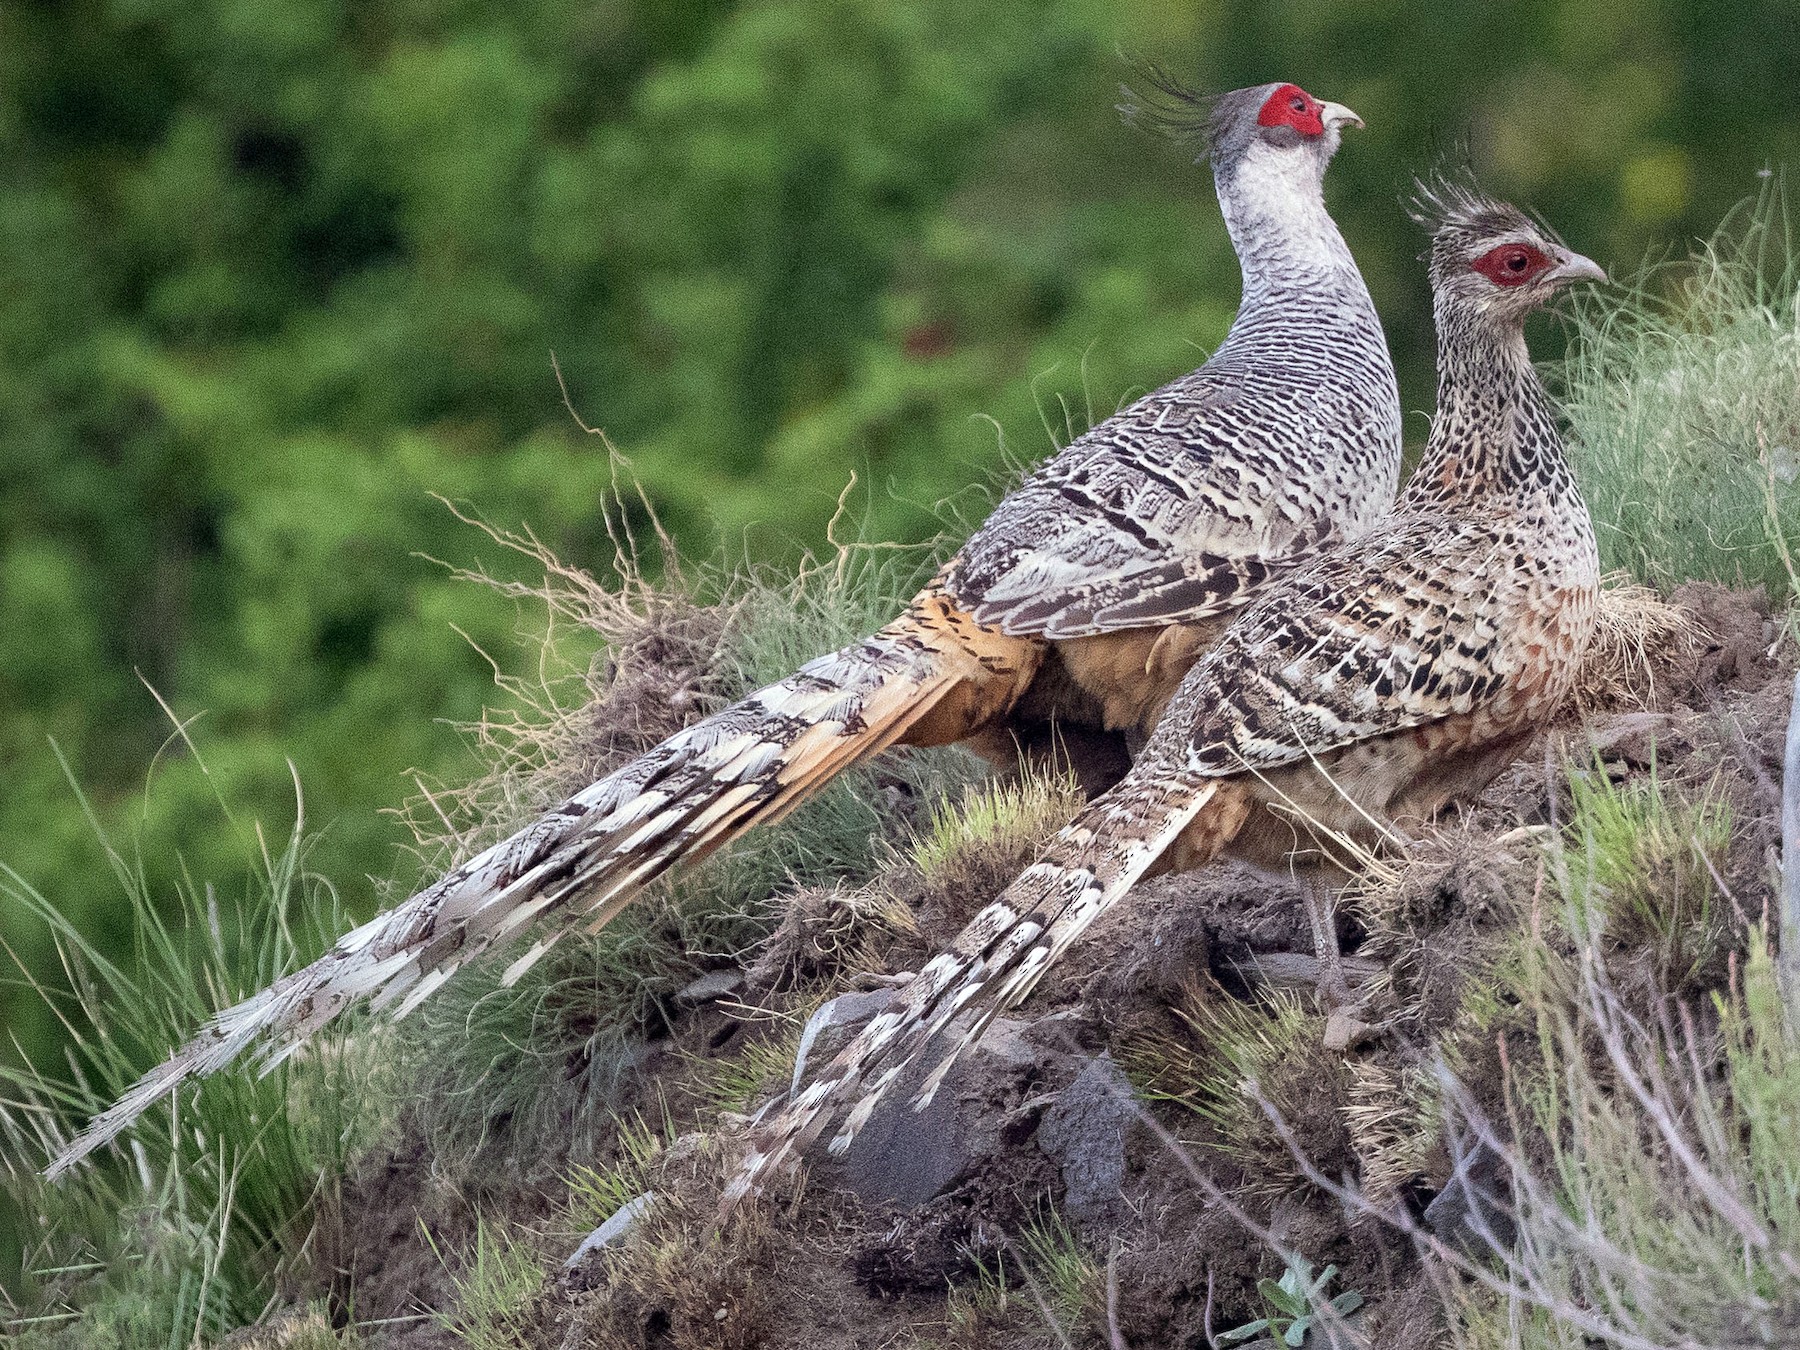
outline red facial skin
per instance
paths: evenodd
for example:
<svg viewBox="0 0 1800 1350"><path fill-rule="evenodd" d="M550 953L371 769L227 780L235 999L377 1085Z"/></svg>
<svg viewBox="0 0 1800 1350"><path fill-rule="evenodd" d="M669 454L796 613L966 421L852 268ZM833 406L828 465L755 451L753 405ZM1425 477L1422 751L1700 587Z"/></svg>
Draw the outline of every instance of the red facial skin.
<svg viewBox="0 0 1800 1350"><path fill-rule="evenodd" d="M1258 125L1265 127L1286 126L1309 138L1324 135L1325 128L1322 118L1323 107L1319 102L1296 85L1284 84L1273 91L1258 114Z"/></svg>
<svg viewBox="0 0 1800 1350"><path fill-rule="evenodd" d="M1536 248L1522 243L1512 243L1498 246L1474 261L1470 266L1499 287L1514 287L1530 282L1552 266L1551 260Z"/></svg>

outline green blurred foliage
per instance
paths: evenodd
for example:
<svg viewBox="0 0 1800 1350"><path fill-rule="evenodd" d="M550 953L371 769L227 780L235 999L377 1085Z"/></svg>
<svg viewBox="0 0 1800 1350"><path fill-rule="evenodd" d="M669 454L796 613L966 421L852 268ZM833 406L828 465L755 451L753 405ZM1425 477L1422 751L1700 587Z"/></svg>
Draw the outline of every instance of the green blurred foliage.
<svg viewBox="0 0 1800 1350"><path fill-rule="evenodd" d="M469 563L485 551L429 494L458 498L590 565L608 557L599 520L613 468L561 404L553 352L578 410L622 446L683 547L778 559L819 540L849 474L863 471L870 535L917 540L941 526L944 507L1126 399L1194 365L1229 323L1238 282L1205 176L1182 150L1122 127L1111 109L1123 51L1155 57L1203 88L1289 77L1364 114L1332 175L1330 194L1391 326L1410 408L1430 406L1429 312L1414 233L1397 206L1410 172L1466 150L1497 190L1527 198L1587 253L1618 263L1711 226L1766 165L1800 159L1800 14L1792 4L1635 0L1286 0L1282 3L784 0L780 3L394 0L13 0L0 25L0 856L115 946L124 923L49 738L116 828L148 810L200 878L231 870L242 851L208 806L214 792L285 833L293 765L327 834L313 861L362 913L376 902L360 874L406 877L398 827L377 810L404 795L407 768L454 779L468 756L450 722L474 716L493 690L483 649L514 662L517 614L420 555ZM153 687L180 719L202 718L205 768L176 740ZM0 936L49 960L39 932L0 912Z"/></svg>

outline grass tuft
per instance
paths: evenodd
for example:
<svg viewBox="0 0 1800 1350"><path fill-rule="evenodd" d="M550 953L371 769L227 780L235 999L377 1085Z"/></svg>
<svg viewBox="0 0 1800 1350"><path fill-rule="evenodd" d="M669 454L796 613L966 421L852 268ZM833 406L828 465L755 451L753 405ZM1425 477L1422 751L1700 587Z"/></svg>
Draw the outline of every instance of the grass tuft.
<svg viewBox="0 0 1800 1350"><path fill-rule="evenodd" d="M1653 266L1621 287L1599 288L1574 308L1575 339L1562 370L1563 402L1576 431L1571 451L1594 517L1605 564L1662 587L1693 578L1767 587L1774 597L1800 592L1794 561L1800 550L1800 236L1793 227L1779 178L1737 212L1685 262Z"/></svg>
<svg viewBox="0 0 1800 1350"><path fill-rule="evenodd" d="M1617 783L1598 768L1569 773L1572 815L1554 859L1561 869L1560 884L1580 928L1641 964L1647 962L1650 983L1659 990L1681 993L1721 983L1735 925L1718 876L1733 831L1729 806L1710 787L1689 800L1662 784L1655 775Z"/></svg>
<svg viewBox="0 0 1800 1350"><path fill-rule="evenodd" d="M673 1140L671 1125L658 1134L639 1115L620 1119L615 1160L603 1168L579 1163L567 1174L563 1233L579 1241L649 1189L652 1167Z"/></svg>
<svg viewBox="0 0 1800 1350"><path fill-rule="evenodd" d="M478 1215L473 1243L461 1261L450 1261L438 1253L452 1284L454 1307L437 1315L438 1324L471 1350L530 1350L529 1336L533 1326L532 1310L546 1279L535 1245L503 1225ZM437 1252L436 1242L425 1229L426 1242Z"/></svg>
<svg viewBox="0 0 1800 1350"><path fill-rule="evenodd" d="M945 1300L944 1342L955 1350L987 1350L998 1336L1027 1334L1040 1343L1067 1346L1087 1343L1105 1321L1105 1273L1083 1246L1077 1234L1058 1213L1046 1206L1015 1238L1005 1237L991 1255L969 1252L974 1277L951 1284Z"/></svg>
<svg viewBox="0 0 1800 1350"><path fill-rule="evenodd" d="M222 1074L114 1149L51 1185L36 1171L67 1139L68 1122L90 1119L209 1015L261 987L338 929L336 898L328 883L307 871L303 814L297 806L295 827L283 847L270 849L258 829L248 847L246 880L234 900L185 875L167 897L156 896L141 861L105 839L136 946L131 962L114 965L49 900L0 864L0 897L51 931L67 988L52 985L37 971L18 966L15 977L55 1012L72 1042L66 1070L33 1063L17 1045L15 1061L0 1068L0 1188L9 1204L38 1221L20 1270L6 1276L17 1306L6 1330L25 1346L185 1345L213 1338L266 1313L280 1284L309 1274L320 1224L336 1222L342 1181L355 1157L382 1133L392 1112L391 1060L370 1037L317 1046L261 1077Z"/></svg>
<svg viewBox="0 0 1800 1350"><path fill-rule="evenodd" d="M602 1253L598 1275L602 1286L578 1316L579 1343L600 1350L639 1350L647 1343L679 1350L750 1350L766 1341L771 1329L783 1254L767 1211L754 1203L740 1206L717 1232L701 1215L700 1206L659 1188L661 1199L620 1246Z"/></svg>
<svg viewBox="0 0 1800 1350"><path fill-rule="evenodd" d="M996 895L1037 857L1054 832L1071 819L1084 800L1073 777L1027 768L1014 778L966 786L959 802L941 804L907 853L928 898L953 912L980 906Z"/></svg>
<svg viewBox="0 0 1800 1350"><path fill-rule="evenodd" d="M773 1034L752 1030L739 1035L728 1053L687 1054L696 1090L705 1108L715 1117L723 1112L750 1114L771 1091L785 1090L790 1080L806 1018L803 1014L784 1019L781 1030Z"/></svg>
<svg viewBox="0 0 1800 1350"><path fill-rule="evenodd" d="M1147 1029L1129 1033L1118 1048L1126 1071L1145 1098L1175 1102L1192 1111L1211 1127L1209 1147L1246 1168L1246 1192L1275 1193L1290 1187L1300 1178L1290 1151L1267 1117L1270 1109L1309 1135L1340 1130L1345 1069L1322 1052L1323 1022L1292 993L1276 990L1257 1002L1242 1002L1216 990L1189 986L1174 1010L1186 1031Z"/></svg>

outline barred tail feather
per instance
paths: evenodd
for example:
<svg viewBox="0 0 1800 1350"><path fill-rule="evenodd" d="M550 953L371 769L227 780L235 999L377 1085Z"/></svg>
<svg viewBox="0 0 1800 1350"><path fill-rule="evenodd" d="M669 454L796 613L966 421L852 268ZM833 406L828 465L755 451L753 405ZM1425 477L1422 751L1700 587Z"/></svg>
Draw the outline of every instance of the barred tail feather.
<svg viewBox="0 0 1800 1350"><path fill-rule="evenodd" d="M677 865L697 861L758 824L779 818L837 774L897 742L961 683L1029 678L1030 664L989 659L930 623L935 590L927 590L902 619L685 730L572 797L393 909L351 931L317 961L216 1015L190 1042L138 1082L67 1145L45 1169L54 1178L115 1137L142 1113L188 1080L217 1071L253 1045L260 1045L263 1072L279 1063L346 1008L367 997L376 1008L403 1017L468 961L540 921L550 927L505 973L515 980L558 939L578 926L601 927L647 884Z"/></svg>
<svg viewBox="0 0 1800 1350"><path fill-rule="evenodd" d="M1227 786L1216 779L1134 784L1135 775L1093 802L1052 840L1044 857L1021 874L998 899L978 913L948 949L925 965L908 985L902 1007L876 1016L817 1078L771 1121L757 1128L740 1169L725 1191L723 1205L727 1210L818 1137L836 1105L864 1087L831 1144L832 1153L843 1153L920 1051L968 1009L979 1009L926 1081L914 1104L917 1110L928 1104L954 1063L1000 1013L1025 999L1045 972L1094 921L1127 893Z"/></svg>

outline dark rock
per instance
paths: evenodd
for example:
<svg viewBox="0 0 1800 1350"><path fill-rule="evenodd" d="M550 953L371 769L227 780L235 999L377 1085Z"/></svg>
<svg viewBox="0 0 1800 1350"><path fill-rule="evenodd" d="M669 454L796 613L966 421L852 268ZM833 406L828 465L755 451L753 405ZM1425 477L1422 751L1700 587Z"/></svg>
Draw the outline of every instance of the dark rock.
<svg viewBox="0 0 1800 1350"><path fill-rule="evenodd" d="M1085 1229L1116 1226L1129 1216L1123 1191L1128 1169L1128 1139L1139 1118L1131 1086L1111 1056L1104 1054L1090 1062L1067 1088L1061 1091L1045 1113L1036 1138L1037 1146L1059 1167L1065 1187L1063 1211Z"/></svg>
<svg viewBox="0 0 1800 1350"><path fill-rule="evenodd" d="M855 1030L892 1005L897 991L889 987L870 991L846 993L824 1003L808 1019L797 1050L790 1090L797 1092L806 1078L809 1061L815 1059L824 1060L846 1043Z"/></svg>
<svg viewBox="0 0 1800 1350"><path fill-rule="evenodd" d="M1460 1145L1453 1175L1442 1191L1427 1206L1423 1217L1438 1238L1473 1255L1488 1255L1511 1248L1517 1235L1511 1208L1508 1160L1497 1149L1484 1140L1472 1140Z"/></svg>
<svg viewBox="0 0 1800 1350"><path fill-rule="evenodd" d="M1065 1082L1076 1075L1080 1058L1029 1041L1025 1023L1000 1018L947 1074L929 1107L916 1111L913 1104L921 1085L955 1043L966 1023L958 1020L904 1072L889 1089L849 1150L838 1158L816 1148L811 1161L813 1180L851 1191L866 1203L886 1203L908 1211L946 1193L979 1169L998 1163L1030 1139L1049 1096L1033 1090L1053 1078Z"/></svg>

